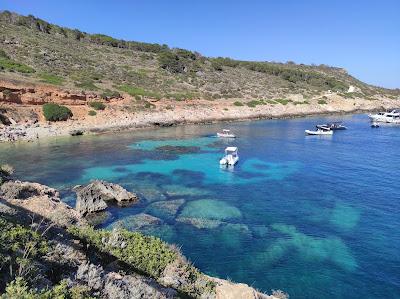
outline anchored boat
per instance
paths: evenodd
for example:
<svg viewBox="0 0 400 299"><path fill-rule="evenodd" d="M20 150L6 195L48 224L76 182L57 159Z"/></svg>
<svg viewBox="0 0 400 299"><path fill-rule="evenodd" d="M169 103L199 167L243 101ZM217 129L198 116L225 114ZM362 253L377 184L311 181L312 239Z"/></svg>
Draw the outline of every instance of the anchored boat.
<svg viewBox="0 0 400 299"><path fill-rule="evenodd" d="M231 131L227 129L223 129L222 132L218 132L217 135L217 137L224 138L236 138L236 136L232 133L231 132Z"/></svg>
<svg viewBox="0 0 400 299"><path fill-rule="evenodd" d="M371 121L376 122L396 123L400 123L400 109L395 109L389 112L380 112L376 114L370 114L368 115L371 120Z"/></svg>
<svg viewBox="0 0 400 299"><path fill-rule="evenodd" d="M333 122L332 123L322 124L324 125L319 125L315 126L319 129L326 130L328 129L333 130L345 130L348 128L341 123L343 122Z"/></svg>
<svg viewBox="0 0 400 299"><path fill-rule="evenodd" d="M239 160L238 152L238 148L236 147L227 147L225 150L225 155L220 160L220 165L228 165L232 166L236 164Z"/></svg>
<svg viewBox="0 0 400 299"><path fill-rule="evenodd" d="M320 129L315 130L317 131L309 130L305 130L305 133L308 135L332 135L333 133L333 131L329 129L328 130Z"/></svg>

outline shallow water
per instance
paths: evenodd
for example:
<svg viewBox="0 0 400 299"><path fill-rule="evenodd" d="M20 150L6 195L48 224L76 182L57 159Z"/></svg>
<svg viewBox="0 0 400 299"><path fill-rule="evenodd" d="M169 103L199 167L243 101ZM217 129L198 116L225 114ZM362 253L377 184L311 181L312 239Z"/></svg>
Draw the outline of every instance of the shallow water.
<svg viewBox="0 0 400 299"><path fill-rule="evenodd" d="M250 284L262 290L281 289L290 294L290 298L400 298L400 244L399 221L400 202L398 173L400 162L400 128L387 126L372 130L365 115L333 117L324 117L284 120L276 120L168 128L133 132L116 135L88 136L61 139L28 144L0 145L0 160L14 165L20 179L37 181L60 189L65 201L73 205L75 199L69 188L96 178L110 180L139 193L142 199L138 205L126 208L110 207L111 217L103 226L109 228L118 225L159 236L167 241L181 245L184 252L203 272ZM350 130L335 132L332 137L304 136L304 129L311 129L315 124L338 119L344 120ZM229 145L239 146L240 162L234 169L221 169L218 164L223 148ZM233 141L222 140L209 136L226 125L241 137ZM163 222L158 225L144 225L140 212L159 217Z"/></svg>

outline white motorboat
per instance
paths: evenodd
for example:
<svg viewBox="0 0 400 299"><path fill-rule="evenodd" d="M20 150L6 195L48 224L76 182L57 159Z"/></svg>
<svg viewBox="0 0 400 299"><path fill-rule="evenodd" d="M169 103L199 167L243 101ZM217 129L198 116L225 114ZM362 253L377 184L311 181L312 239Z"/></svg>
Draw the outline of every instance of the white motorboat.
<svg viewBox="0 0 400 299"><path fill-rule="evenodd" d="M232 165L232 166L236 164L239 160L238 152L238 148L236 147L227 147L225 150L225 155L220 160L220 165L228 165L228 166Z"/></svg>
<svg viewBox="0 0 400 299"><path fill-rule="evenodd" d="M305 133L308 135L332 135L333 133L333 131L329 129L330 130L323 129L325 130L321 129L319 129L315 131L313 130L305 130Z"/></svg>
<svg viewBox="0 0 400 299"><path fill-rule="evenodd" d="M389 112L380 112L376 114L370 114L368 115L371 120L371 121L376 122L396 123L400 123L400 109L395 109Z"/></svg>
<svg viewBox="0 0 400 299"><path fill-rule="evenodd" d="M231 132L231 131L227 129L223 129L222 132L218 132L217 135L217 137L224 138L236 138L236 136L232 133Z"/></svg>

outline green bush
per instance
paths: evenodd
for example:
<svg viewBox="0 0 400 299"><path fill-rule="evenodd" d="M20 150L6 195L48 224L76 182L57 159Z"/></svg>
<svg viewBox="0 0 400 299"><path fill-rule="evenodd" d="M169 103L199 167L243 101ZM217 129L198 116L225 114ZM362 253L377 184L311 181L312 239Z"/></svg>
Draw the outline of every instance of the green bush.
<svg viewBox="0 0 400 299"><path fill-rule="evenodd" d="M57 285L48 290L44 289L39 291L35 288L35 289L30 288L27 282L21 277L17 277L17 278L8 284L6 288L6 292L0 298L3 299L91 299L96 297L91 297L89 292L88 287L78 285L76 286L69 287L66 280L63 280Z"/></svg>
<svg viewBox="0 0 400 299"><path fill-rule="evenodd" d="M106 108L105 104L104 104L101 102L94 101L96 102L91 102L90 101L89 106L92 108L96 110L104 110Z"/></svg>
<svg viewBox="0 0 400 299"><path fill-rule="evenodd" d="M64 121L73 116L72 111L67 107L52 103L48 103L43 105L43 112L46 120L49 121Z"/></svg>
<svg viewBox="0 0 400 299"><path fill-rule="evenodd" d="M239 101L235 101L233 104L236 106L244 106L244 104L243 103Z"/></svg>
<svg viewBox="0 0 400 299"><path fill-rule="evenodd" d="M96 116L97 114L97 112L93 110L90 110L88 113L89 116Z"/></svg>
<svg viewBox="0 0 400 299"><path fill-rule="evenodd" d="M325 100L321 99L319 101L318 99L318 104L323 105L327 104L327 102Z"/></svg>

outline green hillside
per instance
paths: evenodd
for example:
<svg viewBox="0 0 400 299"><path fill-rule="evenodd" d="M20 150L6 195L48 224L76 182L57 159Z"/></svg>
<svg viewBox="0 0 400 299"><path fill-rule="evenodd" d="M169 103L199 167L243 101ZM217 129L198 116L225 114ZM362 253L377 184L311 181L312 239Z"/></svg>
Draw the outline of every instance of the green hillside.
<svg viewBox="0 0 400 299"><path fill-rule="evenodd" d="M74 29L63 28L32 16L23 16L6 11L0 13L0 72L14 73L14 77L34 82L41 82L79 90L88 90L110 96L119 92L126 92L132 95L142 95L155 98L169 98L179 100L201 98L212 100L224 98L265 98L276 97L290 93L299 93L307 97L329 90L343 92L351 85L358 86L366 97L379 93L395 93L395 91L374 87L361 82L348 74L344 69L320 65L301 65L290 62L286 63L240 61L227 58L209 58L198 53L182 49L171 48L165 45L120 40L101 34L90 34Z"/></svg>

